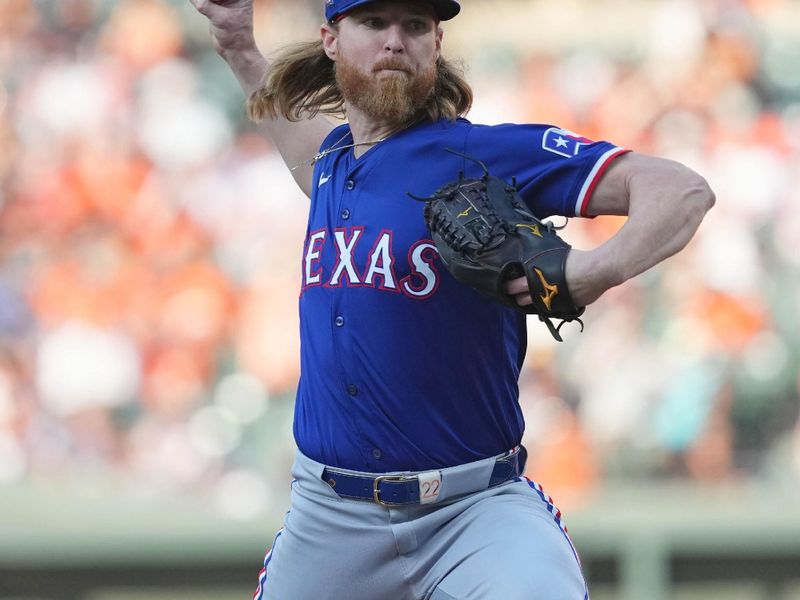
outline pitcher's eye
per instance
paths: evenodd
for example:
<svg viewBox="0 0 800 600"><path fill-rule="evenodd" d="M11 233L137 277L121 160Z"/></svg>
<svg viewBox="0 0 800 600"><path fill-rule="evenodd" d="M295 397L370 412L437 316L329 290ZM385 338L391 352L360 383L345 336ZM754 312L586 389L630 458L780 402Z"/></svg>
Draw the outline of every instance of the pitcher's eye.
<svg viewBox="0 0 800 600"><path fill-rule="evenodd" d="M409 22L408 26L411 31L417 33L423 33L429 30L430 27L428 22L424 20L420 19L416 19Z"/></svg>
<svg viewBox="0 0 800 600"><path fill-rule="evenodd" d="M361 22L366 26L370 28L377 29L383 28L385 24L382 18L376 17L367 17Z"/></svg>

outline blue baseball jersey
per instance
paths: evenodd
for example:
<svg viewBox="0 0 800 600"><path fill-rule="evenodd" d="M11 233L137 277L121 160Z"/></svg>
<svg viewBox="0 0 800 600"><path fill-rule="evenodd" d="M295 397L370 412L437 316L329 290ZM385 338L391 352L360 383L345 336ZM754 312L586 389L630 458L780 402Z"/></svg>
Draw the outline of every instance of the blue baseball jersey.
<svg viewBox="0 0 800 600"><path fill-rule="evenodd" d="M594 142L562 129L544 125L477 125L461 119L415 125L376 145L356 159L351 148L332 151L316 162L307 233L302 260L302 289L300 298L301 372L295 408L294 433L298 448L308 457L331 466L373 472L443 468L499 454L520 444L524 423L518 400L518 377L526 353L526 316L454 280L441 262L423 218L424 205L408 195L427 196L465 171L467 178L483 175L479 166L444 150L450 148L485 162L491 174L516 182L522 197L538 217L582 215L605 167L624 150L605 142ZM335 128L321 145L321 150L353 143L348 125Z"/></svg>

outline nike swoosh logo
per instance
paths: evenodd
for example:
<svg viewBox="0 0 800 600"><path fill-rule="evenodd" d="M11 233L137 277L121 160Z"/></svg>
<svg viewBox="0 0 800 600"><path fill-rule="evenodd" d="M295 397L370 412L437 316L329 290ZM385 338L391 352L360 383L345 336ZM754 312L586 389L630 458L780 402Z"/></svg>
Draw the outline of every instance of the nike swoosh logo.
<svg viewBox="0 0 800 600"><path fill-rule="evenodd" d="M323 173L320 177L318 184L318 188L325 184L326 183L331 179L332 175L328 175L327 178Z"/></svg>

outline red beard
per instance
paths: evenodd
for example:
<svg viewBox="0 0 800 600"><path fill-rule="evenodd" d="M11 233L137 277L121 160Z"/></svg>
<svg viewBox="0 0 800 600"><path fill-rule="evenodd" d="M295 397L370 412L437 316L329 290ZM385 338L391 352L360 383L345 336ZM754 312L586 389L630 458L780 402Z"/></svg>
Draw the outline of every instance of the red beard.
<svg viewBox="0 0 800 600"><path fill-rule="evenodd" d="M339 90L345 100L374 120L394 126L405 126L414 121L433 93L436 79L436 66L432 65L420 73L414 74L408 71L402 62L391 59L385 59L376 63L372 73L364 73L341 55L336 63L336 79ZM381 69L400 69L404 72L377 72Z"/></svg>

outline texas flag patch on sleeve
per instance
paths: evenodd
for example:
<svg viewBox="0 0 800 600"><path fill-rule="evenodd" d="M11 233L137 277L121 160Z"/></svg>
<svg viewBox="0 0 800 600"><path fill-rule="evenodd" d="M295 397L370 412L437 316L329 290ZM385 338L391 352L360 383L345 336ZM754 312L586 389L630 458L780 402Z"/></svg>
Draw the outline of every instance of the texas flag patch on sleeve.
<svg viewBox="0 0 800 600"><path fill-rule="evenodd" d="M542 146L544 150L569 158L576 156L584 145L592 144L593 141L568 130L552 127L544 131Z"/></svg>

